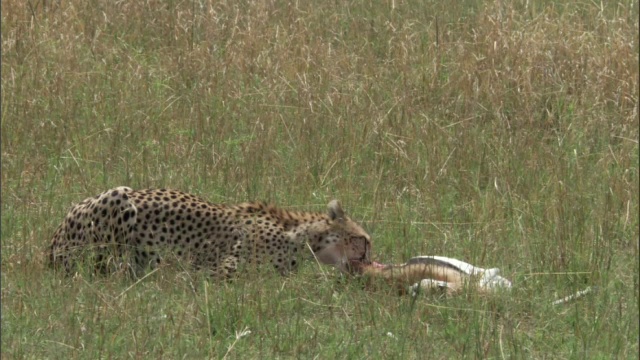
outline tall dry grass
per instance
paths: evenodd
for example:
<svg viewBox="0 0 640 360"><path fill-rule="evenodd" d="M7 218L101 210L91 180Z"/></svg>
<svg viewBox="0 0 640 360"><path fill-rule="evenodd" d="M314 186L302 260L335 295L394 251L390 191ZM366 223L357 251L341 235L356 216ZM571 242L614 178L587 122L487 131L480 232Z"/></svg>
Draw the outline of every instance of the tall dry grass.
<svg viewBox="0 0 640 360"><path fill-rule="evenodd" d="M2 114L1 123L3 356L16 357L169 356L308 357L417 356L426 352L436 357L630 357L638 352L638 34L638 2L477 2L395 1L382 3L250 1L55 2L2 0ZM219 285L162 273L118 297L131 284L122 279L64 280L44 268L42 254L52 232L71 203L118 185L179 188L221 203L265 199L291 208L320 209L333 197L340 198L353 217L362 221L374 238L377 260L398 262L419 254L447 255L487 266L499 266L517 287L509 297L408 300L385 294L363 292L354 284L315 278L316 268L309 265L298 277ZM589 285L598 285L601 291L578 305L554 310L548 302ZM239 340L234 336L248 326L253 334ZM152 320L164 313L170 321Z"/></svg>

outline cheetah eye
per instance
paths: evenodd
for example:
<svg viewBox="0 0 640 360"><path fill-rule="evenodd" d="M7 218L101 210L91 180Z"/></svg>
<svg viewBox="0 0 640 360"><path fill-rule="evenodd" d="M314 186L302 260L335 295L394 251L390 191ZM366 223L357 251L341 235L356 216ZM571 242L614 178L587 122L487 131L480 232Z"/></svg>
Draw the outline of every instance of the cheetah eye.
<svg viewBox="0 0 640 360"><path fill-rule="evenodd" d="M356 244L364 246L366 250L367 244L368 243L366 237L362 236L353 236L352 238L351 236L351 241Z"/></svg>
<svg viewBox="0 0 640 360"><path fill-rule="evenodd" d="M367 242L365 241L367 241L366 237L362 236L358 236L355 238L359 241Z"/></svg>

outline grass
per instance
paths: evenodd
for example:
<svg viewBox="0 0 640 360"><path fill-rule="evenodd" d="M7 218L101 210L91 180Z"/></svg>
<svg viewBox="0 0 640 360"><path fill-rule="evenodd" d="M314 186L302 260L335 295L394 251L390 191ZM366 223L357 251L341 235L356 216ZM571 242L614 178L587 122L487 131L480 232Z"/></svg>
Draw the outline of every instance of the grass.
<svg viewBox="0 0 640 360"><path fill-rule="evenodd" d="M638 1L564 3L544 0L482 3L470 1L315 2L245 1L50 2L2 0L2 208L2 356L11 358L424 358L636 358L639 350L638 307L639 180L638 175ZM363 290L359 283L309 261L296 275L284 279L271 273L241 277L231 283L217 283L179 269L162 268L136 284L123 277L92 278L84 273L67 279L46 269L43 253L54 230L71 204L120 184L135 187L171 187L195 193L215 202L268 200L292 209L322 210L332 198L339 198L350 215L361 222L373 237L375 260L398 263L417 255L442 255L500 269L515 285L513 292L487 297L471 292L455 297L398 297L391 289ZM592 285L600 290L567 306L551 306L551 301Z"/></svg>

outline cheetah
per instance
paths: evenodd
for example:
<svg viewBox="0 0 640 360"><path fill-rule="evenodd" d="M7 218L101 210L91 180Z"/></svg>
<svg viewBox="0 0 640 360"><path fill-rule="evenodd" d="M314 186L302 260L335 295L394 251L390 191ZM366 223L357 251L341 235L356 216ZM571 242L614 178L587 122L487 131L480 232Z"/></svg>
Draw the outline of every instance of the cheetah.
<svg viewBox="0 0 640 360"><path fill-rule="evenodd" d="M169 254L188 263L192 268L205 270L215 277L229 279L246 264L270 264L281 274L285 275L298 267L301 259L314 257L321 263L332 265L346 273L352 272L353 264L369 263L371 256L371 238L359 225L346 216L338 201L334 200L329 203L327 213L290 211L260 202L244 203L236 205L213 204L196 196L175 190L161 189L134 190L128 187L118 187L87 199L72 207L54 234L49 250L49 262L52 267L65 270L67 274L72 273L80 259L89 261L96 270L105 271L124 264L137 276L147 269L157 267Z"/></svg>

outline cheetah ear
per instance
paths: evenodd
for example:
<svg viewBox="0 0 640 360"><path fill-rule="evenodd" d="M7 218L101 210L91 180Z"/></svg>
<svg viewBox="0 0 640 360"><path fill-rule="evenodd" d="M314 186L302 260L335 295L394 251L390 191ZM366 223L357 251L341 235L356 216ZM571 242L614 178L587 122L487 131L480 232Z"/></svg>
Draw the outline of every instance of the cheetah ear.
<svg viewBox="0 0 640 360"><path fill-rule="evenodd" d="M337 220L344 219L345 215L343 210L338 200L332 200L328 205L328 214L330 219L333 220Z"/></svg>

